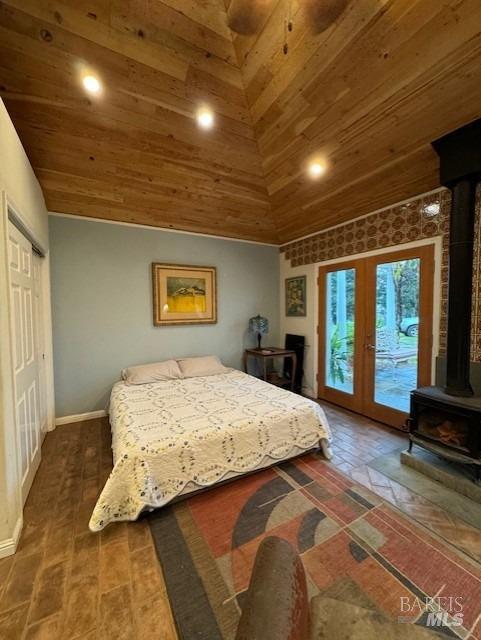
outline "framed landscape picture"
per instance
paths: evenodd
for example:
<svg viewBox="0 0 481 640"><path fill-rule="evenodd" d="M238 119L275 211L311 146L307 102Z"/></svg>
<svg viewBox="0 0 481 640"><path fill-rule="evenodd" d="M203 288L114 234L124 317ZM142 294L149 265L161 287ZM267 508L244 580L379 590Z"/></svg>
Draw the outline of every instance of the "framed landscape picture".
<svg viewBox="0 0 481 640"><path fill-rule="evenodd" d="M286 312L286 316L297 316L299 317L306 316L306 276L300 276L298 277L287 278L285 282Z"/></svg>
<svg viewBox="0 0 481 640"><path fill-rule="evenodd" d="M216 279L216 268L158 263L152 263L153 305L153 320L155 326L191 324L205 324L217 322Z"/></svg>

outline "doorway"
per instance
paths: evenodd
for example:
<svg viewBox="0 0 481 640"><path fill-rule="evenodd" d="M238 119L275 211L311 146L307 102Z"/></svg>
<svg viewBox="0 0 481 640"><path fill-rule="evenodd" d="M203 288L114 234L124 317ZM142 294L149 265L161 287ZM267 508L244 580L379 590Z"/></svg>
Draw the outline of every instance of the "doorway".
<svg viewBox="0 0 481 640"><path fill-rule="evenodd" d="M318 391L319 397L392 426L402 428L409 413L410 390L431 384L434 262L434 245L425 246L321 266L319 270L319 342Z"/></svg>

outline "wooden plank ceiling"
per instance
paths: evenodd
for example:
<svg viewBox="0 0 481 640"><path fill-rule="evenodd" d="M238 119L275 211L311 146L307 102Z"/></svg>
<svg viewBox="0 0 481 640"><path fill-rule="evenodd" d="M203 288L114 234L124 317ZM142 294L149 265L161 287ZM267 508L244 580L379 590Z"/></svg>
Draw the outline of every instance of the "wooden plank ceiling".
<svg viewBox="0 0 481 640"><path fill-rule="evenodd" d="M303 9L303 0L273 0L257 35L231 34L222 0L5 0L0 3L0 91L43 188L49 210L275 243L285 242L437 187L437 161L429 142L481 115L481 3L477 0L352 0L330 28L316 35ZM100 98L87 97L79 78L84 68L98 75L105 88ZM204 102L216 112L216 127L207 133L196 128L195 111ZM324 159L329 169L319 181L310 180L305 165L313 156Z"/></svg>
<svg viewBox="0 0 481 640"><path fill-rule="evenodd" d="M87 0L11 0L0 3L0 80L1 94L42 186L49 210L215 234L276 242L278 237L272 220L261 163L225 11L219 0ZM208 132L197 129L194 114L204 101L216 112L216 128ZM83 70L89 70L100 78L105 89L97 99L86 94L80 80Z"/></svg>

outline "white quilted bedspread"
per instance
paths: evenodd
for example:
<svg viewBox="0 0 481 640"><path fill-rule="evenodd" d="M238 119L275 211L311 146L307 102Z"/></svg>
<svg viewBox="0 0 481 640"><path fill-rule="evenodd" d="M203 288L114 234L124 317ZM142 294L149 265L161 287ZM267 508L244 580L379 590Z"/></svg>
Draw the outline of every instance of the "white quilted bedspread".
<svg viewBox="0 0 481 640"><path fill-rule="evenodd" d="M112 428L114 468L98 500L89 524L91 531L99 531L112 521L135 520L143 509L160 507L179 495L187 485L194 485L193 489L211 485L225 478L243 474L269 465L315 447L322 438L330 439L330 430L324 413L317 403L235 370L224 374L132 386L120 381L114 385L111 396L110 419Z"/></svg>

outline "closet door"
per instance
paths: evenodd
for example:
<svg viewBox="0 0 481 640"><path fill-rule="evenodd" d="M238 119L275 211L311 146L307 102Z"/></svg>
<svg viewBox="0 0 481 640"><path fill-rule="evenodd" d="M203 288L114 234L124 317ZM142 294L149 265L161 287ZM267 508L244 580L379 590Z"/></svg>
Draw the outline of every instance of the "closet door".
<svg viewBox="0 0 481 640"><path fill-rule="evenodd" d="M20 449L20 458L22 497L25 502L40 461L41 443L40 439L39 384L38 357L36 341L36 330L35 297L33 269L33 254L31 244L13 224L9 222L9 254L12 354L14 373L15 398L18 435L17 441Z"/></svg>

